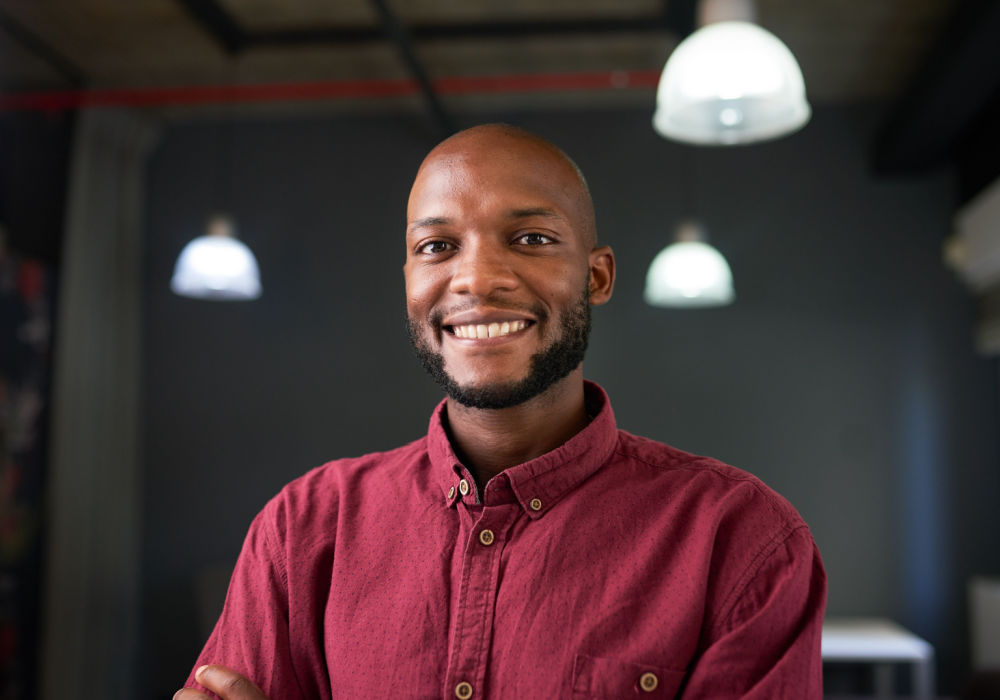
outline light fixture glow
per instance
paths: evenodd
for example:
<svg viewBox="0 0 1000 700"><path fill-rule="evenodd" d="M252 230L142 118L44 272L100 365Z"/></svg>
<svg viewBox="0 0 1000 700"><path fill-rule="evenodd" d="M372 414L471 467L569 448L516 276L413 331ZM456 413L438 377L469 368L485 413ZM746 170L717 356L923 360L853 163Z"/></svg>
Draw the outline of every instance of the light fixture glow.
<svg viewBox="0 0 1000 700"><path fill-rule="evenodd" d="M718 18L722 4L731 15L736 14L741 21L709 21L677 46L666 63L658 86L656 111L653 118L654 129L663 136L678 141L702 145L729 145L767 140L791 133L805 125L811 115L801 71L792 53L778 38L750 21L742 20L753 15L751 3L721 3L717 0L701 0L716 7L714 12L703 10L703 16L710 20ZM739 13L732 8L743 7Z"/></svg>
<svg viewBox="0 0 1000 700"><path fill-rule="evenodd" d="M734 300L733 279L728 263L718 250L706 243L702 229L694 221L686 221L679 226L675 242L660 251L653 260L647 273L644 300L652 306L686 308L720 306L728 304Z"/></svg>
<svg viewBox="0 0 1000 700"><path fill-rule="evenodd" d="M195 298L219 300L249 300L258 298L262 293L257 262L251 250L234 236L232 219L225 216L216 216L210 221L206 235L196 238L187 244L178 258L171 282L171 290L178 295Z"/></svg>

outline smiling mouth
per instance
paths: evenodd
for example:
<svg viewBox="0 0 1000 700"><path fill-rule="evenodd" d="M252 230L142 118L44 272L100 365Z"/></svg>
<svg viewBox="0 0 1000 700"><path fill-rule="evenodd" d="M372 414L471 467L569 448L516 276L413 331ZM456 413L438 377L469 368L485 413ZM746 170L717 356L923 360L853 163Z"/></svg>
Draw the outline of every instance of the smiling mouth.
<svg viewBox="0 0 1000 700"><path fill-rule="evenodd" d="M445 330L449 331L458 338L471 339L483 339L507 336L525 329L531 323L526 320L513 320L515 321L494 322L487 324L472 324L445 326Z"/></svg>

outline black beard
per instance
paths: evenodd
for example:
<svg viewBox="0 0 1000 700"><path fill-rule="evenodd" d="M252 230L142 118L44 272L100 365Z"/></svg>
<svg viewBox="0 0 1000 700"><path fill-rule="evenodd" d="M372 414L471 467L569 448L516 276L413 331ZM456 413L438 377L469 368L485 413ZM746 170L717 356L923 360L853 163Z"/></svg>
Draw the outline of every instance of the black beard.
<svg viewBox="0 0 1000 700"><path fill-rule="evenodd" d="M591 329L591 318L589 298L589 289L585 286L583 296L575 307L568 309L561 319L559 337L548 347L541 350L531 357L529 374L522 380L506 383L495 383L478 386L461 386L445 371L443 355L433 351L421 337L419 326L410 318L407 322L407 333L415 353L424 368L441 387L450 398L467 407L479 409L502 409L519 405L541 394L570 373L583 361Z"/></svg>

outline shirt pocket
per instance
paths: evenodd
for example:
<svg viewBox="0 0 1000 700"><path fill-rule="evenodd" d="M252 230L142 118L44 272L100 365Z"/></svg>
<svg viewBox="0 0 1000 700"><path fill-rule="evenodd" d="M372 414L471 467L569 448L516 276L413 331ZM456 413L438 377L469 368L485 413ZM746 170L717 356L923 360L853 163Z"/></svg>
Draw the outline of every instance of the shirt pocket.
<svg viewBox="0 0 1000 700"><path fill-rule="evenodd" d="M638 664L612 658L601 658L578 654L575 658L573 670L573 698L600 698L615 699L633 696L641 698L658 699L674 698L686 672L647 664Z"/></svg>

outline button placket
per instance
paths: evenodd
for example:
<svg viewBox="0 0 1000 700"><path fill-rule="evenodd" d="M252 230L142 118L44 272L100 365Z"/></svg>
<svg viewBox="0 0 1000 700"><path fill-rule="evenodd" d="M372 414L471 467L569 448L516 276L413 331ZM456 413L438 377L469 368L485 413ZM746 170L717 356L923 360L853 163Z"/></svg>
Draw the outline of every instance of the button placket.
<svg viewBox="0 0 1000 700"><path fill-rule="evenodd" d="M487 663L491 653L490 644L501 562L505 533L523 510L515 503L486 507L476 522L471 523L462 565L462 582L459 594L455 632L449 654L447 681L457 696L469 698L481 695L486 676ZM458 696L460 686L470 693L466 696Z"/></svg>

